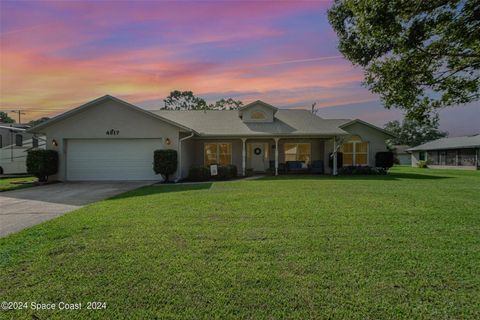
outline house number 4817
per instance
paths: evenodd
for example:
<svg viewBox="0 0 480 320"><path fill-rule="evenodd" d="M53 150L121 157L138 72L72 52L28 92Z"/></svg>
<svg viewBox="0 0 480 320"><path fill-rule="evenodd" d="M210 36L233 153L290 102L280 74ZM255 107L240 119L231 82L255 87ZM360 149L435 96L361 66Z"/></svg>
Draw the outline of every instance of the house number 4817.
<svg viewBox="0 0 480 320"><path fill-rule="evenodd" d="M119 130L111 129L106 131L106 135L119 135L120 130L119 132Z"/></svg>

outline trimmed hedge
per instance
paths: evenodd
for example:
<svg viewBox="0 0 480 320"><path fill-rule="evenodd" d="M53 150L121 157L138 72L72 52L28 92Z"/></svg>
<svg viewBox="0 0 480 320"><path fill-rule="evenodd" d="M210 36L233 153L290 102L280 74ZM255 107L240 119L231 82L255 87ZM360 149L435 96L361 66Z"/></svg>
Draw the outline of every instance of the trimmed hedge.
<svg viewBox="0 0 480 320"><path fill-rule="evenodd" d="M338 173L341 175L383 175L387 174L387 170L384 168L378 167L378 168L366 166L347 166L339 169L338 168Z"/></svg>
<svg viewBox="0 0 480 320"><path fill-rule="evenodd" d="M232 179L237 177L237 167L234 165L230 165L226 166L218 166L218 173L216 176L212 176L213 179L216 180L227 180Z"/></svg>
<svg viewBox="0 0 480 320"><path fill-rule="evenodd" d="M165 150L154 150L154 171L156 174L160 174L165 177L165 182L169 182L169 176L175 173L177 169L178 161L177 150L167 149Z"/></svg>
<svg viewBox="0 0 480 320"><path fill-rule="evenodd" d="M44 182L48 181L48 177L57 173L58 171L58 152L54 150L45 150L42 149L38 150L32 150L28 152L26 162L27 172L32 175L38 178L39 182Z"/></svg>
<svg viewBox="0 0 480 320"><path fill-rule="evenodd" d="M217 173L219 173L215 176L210 176L210 169L206 167L200 167L192 166L189 170L188 180L193 181L207 181L211 179L216 180L227 180L232 179L237 177L238 173L237 167L234 165L230 165L226 166L218 166Z"/></svg>
<svg viewBox="0 0 480 320"><path fill-rule="evenodd" d="M394 164L394 153L392 152L386 151L388 152L377 152L375 156L375 166L378 167L386 169L391 168Z"/></svg>
<svg viewBox="0 0 480 320"><path fill-rule="evenodd" d="M210 171L208 168L204 167L200 167L192 166L189 170L188 180L193 181L208 181L210 178Z"/></svg>

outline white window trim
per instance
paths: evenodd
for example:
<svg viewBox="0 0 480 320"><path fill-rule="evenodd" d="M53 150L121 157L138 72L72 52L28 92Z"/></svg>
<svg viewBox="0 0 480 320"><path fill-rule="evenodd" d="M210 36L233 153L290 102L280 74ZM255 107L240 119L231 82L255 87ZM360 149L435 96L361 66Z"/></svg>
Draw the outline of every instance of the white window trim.
<svg viewBox="0 0 480 320"><path fill-rule="evenodd" d="M298 145L302 144L306 144L309 145L309 149L310 163L312 162L312 143L310 142L285 142L283 145L283 151L284 159L286 159L287 155L286 149L286 145L290 144L297 145L297 151L298 149ZM296 158L298 157L298 153L296 153ZM300 160L294 160L297 161L302 161Z"/></svg>
<svg viewBox="0 0 480 320"><path fill-rule="evenodd" d="M220 141L218 142L204 142L203 147L203 158L204 166L209 166L206 162L205 152L205 148L206 144L216 144L217 146L217 164L219 161L219 156L220 154L219 149L219 145L222 144L226 144L230 145L230 151L231 149L230 158L230 165L233 164L233 146L231 142L224 142Z"/></svg>
<svg viewBox="0 0 480 320"><path fill-rule="evenodd" d="M366 164L360 164L360 166L368 166L370 162L370 145L369 141L365 141L361 140L362 141L349 141L345 143L347 144L352 143L352 166L357 166L356 161L356 144L359 143L367 143L367 147L366 156L367 154L366 160Z"/></svg>

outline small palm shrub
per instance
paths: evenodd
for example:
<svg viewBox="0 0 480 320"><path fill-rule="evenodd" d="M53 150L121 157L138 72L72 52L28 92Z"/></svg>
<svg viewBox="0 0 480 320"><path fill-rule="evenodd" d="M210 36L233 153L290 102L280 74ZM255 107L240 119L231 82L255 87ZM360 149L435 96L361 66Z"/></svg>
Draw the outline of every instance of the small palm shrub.
<svg viewBox="0 0 480 320"><path fill-rule="evenodd" d="M417 162L417 167L420 168L428 168L428 166L427 161L423 160L421 160Z"/></svg>

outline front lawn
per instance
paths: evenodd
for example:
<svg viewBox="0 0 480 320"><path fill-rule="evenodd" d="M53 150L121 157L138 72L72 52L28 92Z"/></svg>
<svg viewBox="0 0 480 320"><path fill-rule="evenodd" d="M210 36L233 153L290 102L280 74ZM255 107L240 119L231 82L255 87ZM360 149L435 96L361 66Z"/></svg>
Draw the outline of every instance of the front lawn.
<svg viewBox="0 0 480 320"><path fill-rule="evenodd" d="M32 186L39 180L35 177L27 176L19 176L21 177L1 178L0 179L0 192L4 191L8 191Z"/></svg>
<svg viewBox="0 0 480 320"><path fill-rule="evenodd" d="M172 318L195 319L229 318L268 319L287 318L402 319L480 319L480 172L402 168L393 168L391 175L354 177L280 176L259 180L207 183L195 185L167 185L146 187L89 206L0 240L0 295L2 300L44 303L82 303L82 309L71 311L52 310L42 311L24 310L3 312L4 318L75 319L157 319ZM107 302L106 310L85 310L87 301Z"/></svg>

